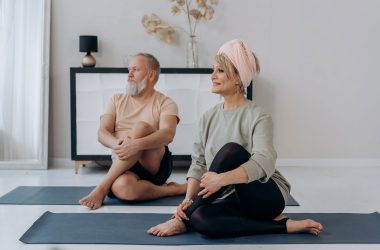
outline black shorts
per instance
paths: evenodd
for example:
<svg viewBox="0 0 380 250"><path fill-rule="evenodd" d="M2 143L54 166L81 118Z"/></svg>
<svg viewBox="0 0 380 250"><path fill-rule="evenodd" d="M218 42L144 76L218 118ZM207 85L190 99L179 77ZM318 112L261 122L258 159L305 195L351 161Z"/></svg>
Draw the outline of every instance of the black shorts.
<svg viewBox="0 0 380 250"><path fill-rule="evenodd" d="M172 171L172 162L171 153L168 148L169 147L165 146L165 152L163 157L161 161L161 164L159 170L157 174L153 175L150 173L138 162L131 168L127 171L130 171L136 174L142 180L146 180L151 182L156 185L161 185L165 183L169 177Z"/></svg>

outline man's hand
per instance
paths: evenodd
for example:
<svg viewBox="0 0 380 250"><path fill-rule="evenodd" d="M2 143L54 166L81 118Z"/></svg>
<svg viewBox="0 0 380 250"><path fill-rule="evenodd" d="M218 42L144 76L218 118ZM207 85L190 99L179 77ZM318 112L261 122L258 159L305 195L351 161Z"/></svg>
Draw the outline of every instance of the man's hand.
<svg viewBox="0 0 380 250"><path fill-rule="evenodd" d="M126 139L118 139L117 144L113 147L114 151L120 160L125 160L132 156L137 154L140 151L138 147L133 143L133 139L129 138L124 138Z"/></svg>
<svg viewBox="0 0 380 250"><path fill-rule="evenodd" d="M201 180L200 187L203 188L198 194L198 196L203 196L201 197L206 198L208 197L219 190L223 187L222 180L222 175L214 172L206 172L201 178Z"/></svg>
<svg viewBox="0 0 380 250"><path fill-rule="evenodd" d="M123 143L124 139L122 138L118 139L116 139L116 143L113 145L112 149L114 150Z"/></svg>

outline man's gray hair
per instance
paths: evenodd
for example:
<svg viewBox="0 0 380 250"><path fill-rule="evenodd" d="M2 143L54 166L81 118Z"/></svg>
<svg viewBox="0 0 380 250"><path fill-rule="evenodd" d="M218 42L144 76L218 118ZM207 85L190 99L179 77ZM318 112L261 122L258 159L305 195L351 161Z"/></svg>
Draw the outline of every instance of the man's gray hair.
<svg viewBox="0 0 380 250"><path fill-rule="evenodd" d="M156 73L156 82L157 82L159 77L160 71L160 64L158 60L152 55L148 53L139 53L134 56L140 56L144 57L146 62L149 69L155 71Z"/></svg>

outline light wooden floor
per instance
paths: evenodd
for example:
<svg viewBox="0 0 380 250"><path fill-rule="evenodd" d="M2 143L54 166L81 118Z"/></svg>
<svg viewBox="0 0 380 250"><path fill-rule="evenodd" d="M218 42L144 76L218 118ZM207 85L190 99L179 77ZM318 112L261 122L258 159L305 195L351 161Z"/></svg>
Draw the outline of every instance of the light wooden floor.
<svg viewBox="0 0 380 250"><path fill-rule="evenodd" d="M300 203L301 207L287 207L285 212L353 212L368 213L380 210L380 167L359 167L325 167L321 168L303 167L288 167L279 169L292 184L292 194ZM233 245L211 246L142 246L120 245L26 245L17 240L42 213L48 210L54 212L68 212L85 213L90 211L84 207L78 206L28 206L0 205L0 249L8 250L19 249L53 250L80 249L103 249L216 249L220 250L229 249L274 249L283 250L304 249L308 250L343 249L380 249L380 245ZM0 171L0 196L21 185L76 185L81 186L96 185L105 173L106 169L94 166L81 169L79 174L75 176L73 168L50 169L46 171L16 171L4 170ZM176 207L130 207L114 206L112 207L104 207L93 212L145 213L144 212L173 213ZM176 170L170 180L184 182L185 170Z"/></svg>

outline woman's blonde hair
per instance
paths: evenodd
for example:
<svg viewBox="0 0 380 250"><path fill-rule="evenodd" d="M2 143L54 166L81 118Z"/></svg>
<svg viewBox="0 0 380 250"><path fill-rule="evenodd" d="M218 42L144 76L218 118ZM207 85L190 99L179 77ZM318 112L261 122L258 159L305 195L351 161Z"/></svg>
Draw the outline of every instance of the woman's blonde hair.
<svg viewBox="0 0 380 250"><path fill-rule="evenodd" d="M242 83L242 81L239 75L239 72L229 59L224 53L220 53L222 54L217 54L215 57L215 61L219 66L226 74L228 79L232 79L239 83L240 92L245 93L245 89ZM253 55L255 59L256 65L256 67L257 75L260 71L260 65L258 59L254 53L252 52Z"/></svg>

